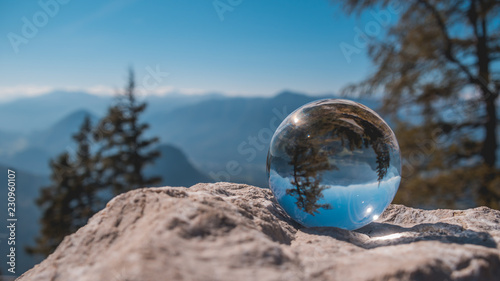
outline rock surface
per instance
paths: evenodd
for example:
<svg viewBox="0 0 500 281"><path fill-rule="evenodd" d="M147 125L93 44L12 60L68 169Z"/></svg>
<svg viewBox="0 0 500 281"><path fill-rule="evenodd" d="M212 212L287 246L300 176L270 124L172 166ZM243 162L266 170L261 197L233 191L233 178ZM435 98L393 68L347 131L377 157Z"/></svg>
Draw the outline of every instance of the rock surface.
<svg viewBox="0 0 500 281"><path fill-rule="evenodd" d="M190 188L172 187L140 189L116 197L84 227L66 238L52 255L19 278L20 281L67 280L75 281L92 280L122 281L195 280L237 280L413 280L500 280L500 212L484 207L466 210L438 210L426 211L392 204L377 221L357 231L350 231L334 228L303 228L291 221L274 200L270 191L246 185L226 183L196 185Z"/></svg>

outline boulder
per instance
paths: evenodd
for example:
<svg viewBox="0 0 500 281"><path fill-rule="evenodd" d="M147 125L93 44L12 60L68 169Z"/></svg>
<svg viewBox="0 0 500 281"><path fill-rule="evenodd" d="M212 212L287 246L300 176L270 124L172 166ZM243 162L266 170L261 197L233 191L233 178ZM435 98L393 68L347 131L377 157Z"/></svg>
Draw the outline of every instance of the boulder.
<svg viewBox="0 0 500 281"><path fill-rule="evenodd" d="M466 210L423 210L392 204L375 222L356 231L351 231L335 228L303 228L288 217L274 199L271 191L247 185L228 183L210 184L198 184L189 188L179 187L145 188L132 191L115 197L81 229L65 238L56 251L41 263L21 276L18 280L108 281L211 280L281 280L285 281L304 280L500 280L500 212L484 207Z"/></svg>

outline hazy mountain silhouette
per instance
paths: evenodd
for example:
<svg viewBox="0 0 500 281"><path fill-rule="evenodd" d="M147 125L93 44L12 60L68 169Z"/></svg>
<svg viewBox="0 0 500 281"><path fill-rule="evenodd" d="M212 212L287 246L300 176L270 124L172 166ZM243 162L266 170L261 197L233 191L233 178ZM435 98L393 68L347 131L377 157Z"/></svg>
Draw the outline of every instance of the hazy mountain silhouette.
<svg viewBox="0 0 500 281"><path fill-rule="evenodd" d="M322 98L333 98L333 96L323 97L313 97L298 93L286 91L274 97L269 98L241 97L227 97L223 99L209 100L175 109L169 112L159 112L149 115L146 121L151 124L151 134L160 136L162 142L170 143L180 148L207 173L212 172L216 174L225 170L228 161L236 161L244 170L229 179L232 181L245 182L260 186L266 186L264 163L271 135L284 118L294 110L306 103ZM377 107L377 102L369 99L359 101L371 107Z"/></svg>
<svg viewBox="0 0 500 281"><path fill-rule="evenodd" d="M145 99L148 104L148 108L144 113L144 119L150 119L150 116L160 112L165 113L178 108L198 103L203 101L210 100L218 100L227 98L224 95L216 93L212 93L196 95L188 95L177 93L169 93L168 95L162 96L150 96Z"/></svg>
<svg viewBox="0 0 500 281"><path fill-rule="evenodd" d="M0 165L8 165L14 167L23 169L33 174L42 175L48 175L50 171L49 166L49 162L51 155L41 148L28 146L27 148L21 151L14 154L2 157L0 161Z"/></svg>
<svg viewBox="0 0 500 281"><path fill-rule="evenodd" d="M289 93L287 92L272 98L248 98L236 97L205 101L192 105L179 108L169 112L158 112L149 116L146 121L151 124L151 134L160 136L162 142L172 143L181 148L193 159L197 161L219 162L227 161L235 155L239 161L246 159L248 155L237 155L237 147L250 136L256 136L261 128L270 128L270 122L275 114L273 110L284 116L278 116L279 120L274 123L278 126L282 118L304 103L317 99L308 96Z"/></svg>
<svg viewBox="0 0 500 281"><path fill-rule="evenodd" d="M45 130L35 132L29 135L28 139L29 139L31 146L42 148L51 155L59 153L69 146L72 146L72 135L78 131L85 118L89 116L94 125L98 122L99 118L95 115L88 111L83 109L79 109L65 116L60 120Z"/></svg>
<svg viewBox="0 0 500 281"><path fill-rule="evenodd" d="M24 98L5 103L0 104L0 120L9 120L9 122L0 122L0 130L4 130L17 132L28 133L37 130L44 130L67 115L77 110L82 108L99 115L104 113L111 100L109 97L100 97L82 92L74 92L56 91L41 96Z"/></svg>
<svg viewBox="0 0 500 281"><path fill-rule="evenodd" d="M213 182L210 178L199 171L191 164L183 152L174 146L168 145L161 145L157 148L161 153L161 157L156 161L154 165L146 168L145 172L147 176L162 176L162 186L190 186L200 182Z"/></svg>
<svg viewBox="0 0 500 281"><path fill-rule="evenodd" d="M33 132L22 138L22 149L14 153L1 153L2 157L0 163L12 165L12 166L22 168L35 174L50 174L49 163L50 158L66 150L70 150L74 145L70 136L77 132L85 117L89 115L94 122L97 122L97 117L86 110L78 110L64 117L53 125L44 130L37 131ZM17 141L14 141L10 146L14 146Z"/></svg>
<svg viewBox="0 0 500 281"><path fill-rule="evenodd" d="M27 140L25 138L22 134L8 131L0 131L0 156L2 155L6 155L14 153L23 149L26 148L27 144Z"/></svg>
<svg viewBox="0 0 500 281"><path fill-rule="evenodd" d="M172 144L180 149L207 174L225 171L228 161L236 161L243 167L243 171L231 177L232 181L245 182L266 187L264 162L270 137L283 118L297 108L308 102L321 98L288 91L285 91L274 97L226 97L220 94L192 95L173 94L147 97L148 108L143 117L144 121L151 124L150 135L159 135L162 143ZM9 147L8 155L0 151L0 163L12 163L26 168L35 173L48 173L46 161L71 146L71 136L79 127L84 117L89 113L95 121L98 112L103 112L112 99L99 97L84 93L73 93L60 91L37 97L23 99L0 105L0 117L7 112L1 110L8 107L10 113L15 113L24 117L14 122L24 126L23 131L31 128L29 133L15 136L11 133L9 140L1 138L2 149ZM371 99L358 100L371 108L376 108L379 104ZM4 121L0 127L8 127Z"/></svg>
<svg viewBox="0 0 500 281"><path fill-rule="evenodd" d="M24 133L29 133L36 130L44 130L51 124L55 123L69 114L80 109L86 110L94 115L99 116L104 115L113 98L112 96L104 97L98 96L83 92L59 91L55 91L40 96L32 97L26 97L4 103L0 103L0 120L9 120L9 122L0 122L0 131L8 131ZM210 99L224 98L224 96L218 93L198 95L188 95L169 93L168 95L162 96L150 96L145 99L149 105L146 115L155 112L165 112L183 106Z"/></svg>

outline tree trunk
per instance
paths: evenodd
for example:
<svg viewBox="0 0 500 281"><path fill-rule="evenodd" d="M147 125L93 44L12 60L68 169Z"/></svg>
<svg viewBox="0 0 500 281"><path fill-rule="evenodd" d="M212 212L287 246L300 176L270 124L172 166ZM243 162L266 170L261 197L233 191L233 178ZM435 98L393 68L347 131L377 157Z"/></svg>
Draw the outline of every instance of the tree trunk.
<svg viewBox="0 0 500 281"><path fill-rule="evenodd" d="M482 92L486 113L486 123L484 124L485 132L485 136L481 153L484 163L490 168L495 166L496 162L497 138L496 134L497 126L496 101L497 93L493 93L488 87L490 82L490 68L491 60L489 55L488 40L488 33L486 19L484 16L478 21L478 13L476 9L475 0L471 4L471 12L473 12L471 17L477 41L476 49L477 63L479 78L479 86ZM480 2L480 11L485 9L482 2Z"/></svg>
<svg viewBox="0 0 500 281"><path fill-rule="evenodd" d="M487 118L485 125L485 129L486 133L482 149L482 156L484 163L490 167L494 167L497 159L496 154L498 146L497 141L497 123L496 100L495 96L491 95L486 97L485 103Z"/></svg>
<svg viewBox="0 0 500 281"><path fill-rule="evenodd" d="M490 83L490 70L491 60L489 55L487 21L484 15L478 20L478 16L485 8L482 1L479 2L479 14L476 8L476 1L471 2L470 18L473 25L474 31L477 41L476 46L476 50L478 73L479 79L477 84L481 90L486 113L486 122L484 123L485 135L482 145L481 155L483 162L489 169L483 179L480 186L479 193L481 204L485 204L489 205L499 199L494 193L490 191L488 187L495 176L492 171L495 166L497 158L496 155L498 146L497 141L497 124L496 101L498 93L492 91L488 88Z"/></svg>

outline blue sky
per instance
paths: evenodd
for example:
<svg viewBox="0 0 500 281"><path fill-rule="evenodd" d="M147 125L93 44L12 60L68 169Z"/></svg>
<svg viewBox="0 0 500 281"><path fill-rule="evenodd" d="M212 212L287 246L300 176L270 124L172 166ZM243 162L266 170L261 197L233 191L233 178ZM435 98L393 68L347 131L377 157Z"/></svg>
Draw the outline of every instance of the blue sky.
<svg viewBox="0 0 500 281"><path fill-rule="evenodd" d="M98 94L109 94L124 84L127 67L132 64L136 71L138 83L146 83L149 92L158 93L177 91L188 93L221 92L231 95L273 95L285 88L315 94L336 92L348 83L358 81L369 73L370 63L363 48L348 61L339 47L342 42L352 44L356 34L355 27L362 28L374 18L369 13L360 18L346 16L339 5L326 0L218 0L214 6L214 0L151 0L147 1L129 0L102 1L54 0L29 1L2 0L0 6L0 101L27 95L35 95L56 89L83 90ZM150 73L160 71L155 80Z"/></svg>

